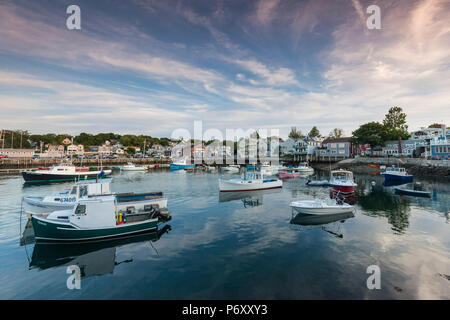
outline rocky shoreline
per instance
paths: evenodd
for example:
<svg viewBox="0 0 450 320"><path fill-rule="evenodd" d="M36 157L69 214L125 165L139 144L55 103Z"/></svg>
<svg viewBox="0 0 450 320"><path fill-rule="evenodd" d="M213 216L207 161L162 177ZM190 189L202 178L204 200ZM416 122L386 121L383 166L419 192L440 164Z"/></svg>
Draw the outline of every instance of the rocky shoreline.
<svg viewBox="0 0 450 320"><path fill-rule="evenodd" d="M393 165L392 160L384 161L377 160L372 162L367 159L363 162L359 161L356 159L348 159L338 162L329 164L325 163L313 163L311 164L314 169L321 171L327 171L334 170L340 168L350 170L355 173L376 174L382 172L379 167L373 165L384 165L389 166ZM422 179L438 180L439 181L450 182L450 167L443 165L433 165L428 162L416 163L410 163L406 162L400 165L406 168L409 173Z"/></svg>

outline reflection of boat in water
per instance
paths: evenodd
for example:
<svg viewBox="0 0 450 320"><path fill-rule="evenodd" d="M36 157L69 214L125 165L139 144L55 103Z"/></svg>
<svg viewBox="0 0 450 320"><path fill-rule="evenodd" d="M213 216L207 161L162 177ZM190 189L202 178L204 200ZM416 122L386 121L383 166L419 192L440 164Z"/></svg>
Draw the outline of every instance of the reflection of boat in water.
<svg viewBox="0 0 450 320"><path fill-rule="evenodd" d="M263 196L268 194L281 193L281 189L280 188L276 189L258 190L251 191L221 192L219 194L219 202L227 202L231 201L242 200L245 207L262 205L263 201Z"/></svg>
<svg viewBox="0 0 450 320"><path fill-rule="evenodd" d="M37 243L35 244L30 264L30 268L38 268L42 270L65 265L79 265L81 272L81 278L97 275L112 274L115 267L119 264L134 261L131 259L127 259L120 262L116 262L116 248L122 246L134 243L149 241L155 242L159 240L161 236L171 230L171 225L165 225L164 227L156 231L135 236L114 240L91 243L63 244Z"/></svg>
<svg viewBox="0 0 450 320"><path fill-rule="evenodd" d="M322 225L334 222L348 219L354 217L354 215L351 211L346 213L335 214L329 215L313 215L298 213L291 219L290 223L300 225L306 226L313 225Z"/></svg>
<svg viewBox="0 0 450 320"><path fill-rule="evenodd" d="M299 213L292 217L289 224L296 225L301 227L314 226L321 226L322 230L335 236L339 238L343 238L343 234L340 230L340 223L344 223L347 219L355 217L352 212L343 213L330 215L311 215L307 214ZM335 223L340 222L337 226L336 230L332 230L331 228L327 228L326 225Z"/></svg>

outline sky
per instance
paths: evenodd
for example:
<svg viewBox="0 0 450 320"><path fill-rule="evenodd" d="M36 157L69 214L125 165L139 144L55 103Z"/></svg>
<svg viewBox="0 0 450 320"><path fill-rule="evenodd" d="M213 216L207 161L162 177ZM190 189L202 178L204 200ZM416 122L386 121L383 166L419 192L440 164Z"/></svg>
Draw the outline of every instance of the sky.
<svg viewBox="0 0 450 320"><path fill-rule="evenodd" d="M438 122L450 123L450 0L396 0L388 1L342 0L206 0L186 1L158 0L100 1L43 1L1 0L0 5L0 128L28 130L33 133L56 133L105 132L145 134L157 137L171 136L175 129L185 128L193 132L194 121L202 121L203 129L217 129L225 134L225 129L278 129L281 136L286 137L293 125L306 134L315 124L324 136L334 128L342 128L347 136L365 122L382 120L390 107L399 105L406 113L410 130ZM77 4L81 10L81 30L69 30L66 26L67 6ZM368 29L366 23L368 17L367 6L376 4L381 9L381 29Z"/></svg>

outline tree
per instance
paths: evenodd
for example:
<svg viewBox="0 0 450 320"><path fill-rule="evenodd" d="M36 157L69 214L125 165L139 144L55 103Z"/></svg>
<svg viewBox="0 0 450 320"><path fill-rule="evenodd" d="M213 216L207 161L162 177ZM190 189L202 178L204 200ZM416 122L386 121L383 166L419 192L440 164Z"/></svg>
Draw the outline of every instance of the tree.
<svg viewBox="0 0 450 320"><path fill-rule="evenodd" d="M303 137L303 135L299 129L298 131L296 127L292 127L288 137L295 140L299 139Z"/></svg>
<svg viewBox="0 0 450 320"><path fill-rule="evenodd" d="M401 107L394 107L390 108L383 121L384 130L386 134L386 140L395 140L400 137L403 139L408 139L410 135L409 136L408 130L408 126L406 123L406 115L403 111Z"/></svg>
<svg viewBox="0 0 450 320"><path fill-rule="evenodd" d="M339 128L334 128L329 134L329 138L341 138L344 134L344 133L343 129Z"/></svg>
<svg viewBox="0 0 450 320"><path fill-rule="evenodd" d="M369 144L372 150L374 146L383 146L386 139L385 126L378 122L370 122L360 126L358 129L352 132L353 137L351 138L351 142L355 144Z"/></svg>
<svg viewBox="0 0 450 320"><path fill-rule="evenodd" d="M442 128L442 124L434 123L430 125L429 124L428 128Z"/></svg>
<svg viewBox="0 0 450 320"><path fill-rule="evenodd" d="M312 137L316 137L320 136L320 133L317 127L315 126L313 126L313 127L309 133L308 132L308 136L312 138Z"/></svg>
<svg viewBox="0 0 450 320"><path fill-rule="evenodd" d="M126 154L132 155L136 153L136 150L134 148L130 147L128 147L126 151L128 153Z"/></svg>

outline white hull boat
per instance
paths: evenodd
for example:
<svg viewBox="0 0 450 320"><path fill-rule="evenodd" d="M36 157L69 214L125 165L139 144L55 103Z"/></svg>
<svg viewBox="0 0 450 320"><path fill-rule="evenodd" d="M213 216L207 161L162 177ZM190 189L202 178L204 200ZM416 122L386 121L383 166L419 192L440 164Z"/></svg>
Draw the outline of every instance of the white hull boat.
<svg viewBox="0 0 450 320"><path fill-rule="evenodd" d="M128 164L122 167L122 171L145 171L149 168L148 167L144 166L136 166L136 165L132 163L128 163Z"/></svg>
<svg viewBox="0 0 450 320"><path fill-rule="evenodd" d="M100 195L111 194L110 185L112 179L101 179L97 181L91 180L85 180L77 182L71 189L67 189L60 192L53 193L45 196L27 196L23 198L24 202L30 205L50 209L57 209L72 208L80 198L91 196Z"/></svg>
<svg viewBox="0 0 450 320"><path fill-rule="evenodd" d="M313 200L309 200L295 201L290 204L291 208L300 213L318 215L322 215L339 214L349 212L353 212L354 208L353 206L346 203L338 204L335 199L328 199L326 200L317 199Z"/></svg>
<svg viewBox="0 0 450 320"><path fill-rule="evenodd" d="M271 189L278 188L282 188L282 181L277 179L264 179L260 172L248 172L239 179L222 180L221 178L219 181L219 186L220 192L250 191Z"/></svg>
<svg viewBox="0 0 450 320"><path fill-rule="evenodd" d="M238 165L228 165L230 166L222 167L221 170L222 172L233 173L239 173L240 171L240 166Z"/></svg>
<svg viewBox="0 0 450 320"><path fill-rule="evenodd" d="M309 163L303 162L301 164L300 162L297 168L295 168L295 169L302 174L313 173L314 171L314 169L307 164Z"/></svg>

